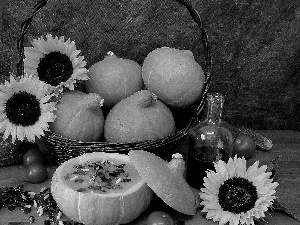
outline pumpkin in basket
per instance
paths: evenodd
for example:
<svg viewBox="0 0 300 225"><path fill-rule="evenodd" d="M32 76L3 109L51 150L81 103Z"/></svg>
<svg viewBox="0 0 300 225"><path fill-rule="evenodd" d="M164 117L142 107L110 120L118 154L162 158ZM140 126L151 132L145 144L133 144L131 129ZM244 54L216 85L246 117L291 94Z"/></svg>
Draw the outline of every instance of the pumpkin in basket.
<svg viewBox="0 0 300 225"><path fill-rule="evenodd" d="M143 84L141 72L141 66L136 62L132 60L118 57L112 52L108 52L104 59L92 65L89 69L88 75L90 79L85 81L85 86L86 92L91 93L96 93L104 98L104 107L108 108L112 108L115 104L121 100L142 89Z"/></svg>
<svg viewBox="0 0 300 225"><path fill-rule="evenodd" d="M64 92L61 98L56 106L57 110L53 113L57 116L56 117L55 121L50 124L51 131L57 133L63 137L81 141L85 142L90 141L98 141L101 137L103 132L104 122L104 118L101 107L104 100L98 95L94 93L87 94L81 91L76 90L68 91Z"/></svg>
<svg viewBox="0 0 300 225"><path fill-rule="evenodd" d="M156 140L175 133L175 121L171 111L164 103L157 99L154 94L147 90L142 90L120 101L111 109L106 118L104 129L104 136L107 142L125 143L152 140Z"/></svg>
<svg viewBox="0 0 300 225"><path fill-rule="evenodd" d="M105 225L129 223L140 215L149 205L153 196L153 192L141 178L131 162L128 155L115 153L93 152L95 153L88 153L78 157L70 159L58 167L53 176L51 184L51 190L53 197L57 203L59 208L63 211L66 216L72 220L83 223L87 225Z"/></svg>
<svg viewBox="0 0 300 225"><path fill-rule="evenodd" d="M201 17L188 1L180 1L186 7L200 28L203 45L205 52L205 72L206 78L204 84L203 92L199 99L201 99L199 106L197 108L197 115L193 112L192 118L188 114L187 118L191 122L183 129L176 124L179 128L177 133L169 135L163 140L152 141L147 141L141 145L140 143L130 143L130 145L120 143L116 145L104 142L93 143L71 142L62 138L54 132L46 132L44 138L46 146L50 149L55 151L55 157L57 157L57 161L60 163L71 157L81 154L85 151L92 151L96 149L100 151L105 151L109 149L113 151L128 151L128 149L134 149L139 148L151 151L155 149L164 149L159 153L164 152L163 157L165 159L169 151L169 147L178 140L186 135L186 131L190 129L191 125L202 109L204 104L203 103L207 93L210 81L211 59L209 52L209 47L207 35L203 25ZM22 24L26 24L22 28L22 32L19 39L18 45L20 49L24 49L24 38L33 18L39 10L45 6L45 4L38 4ZM23 55L22 51L19 51L19 58L18 67L19 71L23 71ZM144 77L144 83L148 80ZM110 147L115 145L116 149ZM199 74L201 77L201 69ZM197 87L201 89L201 85ZM159 96L158 99L163 100ZM185 126L187 124L181 123Z"/></svg>
<svg viewBox="0 0 300 225"><path fill-rule="evenodd" d="M205 76L201 66L195 61L193 54L190 50L183 50L167 47L162 47L154 50L148 54L143 63L142 68L142 77L146 87L165 103L173 107L183 107L192 104L198 99L201 94L205 79Z"/></svg>

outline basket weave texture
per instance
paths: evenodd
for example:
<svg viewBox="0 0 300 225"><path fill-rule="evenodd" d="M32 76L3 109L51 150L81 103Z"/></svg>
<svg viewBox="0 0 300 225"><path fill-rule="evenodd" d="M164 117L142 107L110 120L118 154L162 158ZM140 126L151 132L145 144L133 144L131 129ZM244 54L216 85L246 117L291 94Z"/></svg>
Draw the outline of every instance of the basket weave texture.
<svg viewBox="0 0 300 225"><path fill-rule="evenodd" d="M212 59L211 61L210 51L207 34L201 18L199 14L192 6L188 0L176 0L188 10L192 18L197 24L199 28L203 47L205 51L205 65L202 66L205 76L205 82L202 89L202 92L198 99L193 104L182 109L171 109L174 115L177 129L176 133L172 135L153 141L149 141L130 143L118 143L96 142L82 142L65 138L55 133L48 131L45 132L45 136L43 138L46 146L58 164L65 162L71 158L79 156L85 153L94 152L115 152L127 154L130 150L145 150L153 153L167 160L169 159L173 153L173 149L176 144L189 133L189 131L197 121L201 112L204 107L206 98L210 86ZM40 0L33 8L33 12L22 24L21 30L22 30L21 34L18 40L19 60L17 66L18 74L23 74L24 68L23 60L24 58L24 37L29 28L33 18L36 14L39 11L47 4L47 0Z"/></svg>

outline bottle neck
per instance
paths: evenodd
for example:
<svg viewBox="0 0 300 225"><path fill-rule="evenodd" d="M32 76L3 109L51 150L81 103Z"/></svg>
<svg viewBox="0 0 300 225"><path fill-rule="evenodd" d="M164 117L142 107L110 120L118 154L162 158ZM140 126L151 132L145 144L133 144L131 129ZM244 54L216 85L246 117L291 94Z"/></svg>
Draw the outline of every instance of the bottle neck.
<svg viewBox="0 0 300 225"><path fill-rule="evenodd" d="M208 123L214 124L218 124L222 119L222 112L224 104L224 98L221 94L217 93L213 93L215 94L210 94L208 95L207 104L207 114L206 119Z"/></svg>

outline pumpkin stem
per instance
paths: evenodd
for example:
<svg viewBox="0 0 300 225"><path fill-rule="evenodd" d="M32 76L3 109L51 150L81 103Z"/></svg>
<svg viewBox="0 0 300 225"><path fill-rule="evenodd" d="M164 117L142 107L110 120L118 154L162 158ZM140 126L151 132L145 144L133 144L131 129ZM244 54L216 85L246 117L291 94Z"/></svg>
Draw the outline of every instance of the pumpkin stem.
<svg viewBox="0 0 300 225"><path fill-rule="evenodd" d="M110 51L109 50L106 54L106 57L105 55L104 60L118 59L118 58L117 54L116 56L114 52Z"/></svg>
<svg viewBox="0 0 300 225"><path fill-rule="evenodd" d="M142 108L145 108L149 106L156 101L157 101L157 96L153 93L149 92L149 94L145 95L137 105L138 106Z"/></svg>
<svg viewBox="0 0 300 225"><path fill-rule="evenodd" d="M184 177L185 169L185 160L184 162L182 155L179 153L177 153L172 155L172 159L167 165L173 174L178 177ZM189 186L191 189L195 197L195 201L194 210L196 210L199 206L200 208L200 201L201 203L200 194L199 196L200 191ZM185 179L184 180L185 182Z"/></svg>
<svg viewBox="0 0 300 225"><path fill-rule="evenodd" d="M185 168L185 161L183 159L182 155L178 153L172 155L172 159L168 164L168 166L172 173L179 177L183 177L184 176Z"/></svg>
<svg viewBox="0 0 300 225"><path fill-rule="evenodd" d="M88 93L90 94L86 94L86 96L85 96L77 103L78 105L78 107L83 108L88 108L94 106L98 106L102 107L103 105L104 99L99 95L95 93Z"/></svg>
<svg viewBox="0 0 300 225"><path fill-rule="evenodd" d="M106 55L109 56L114 56L115 55L112 51L108 51Z"/></svg>

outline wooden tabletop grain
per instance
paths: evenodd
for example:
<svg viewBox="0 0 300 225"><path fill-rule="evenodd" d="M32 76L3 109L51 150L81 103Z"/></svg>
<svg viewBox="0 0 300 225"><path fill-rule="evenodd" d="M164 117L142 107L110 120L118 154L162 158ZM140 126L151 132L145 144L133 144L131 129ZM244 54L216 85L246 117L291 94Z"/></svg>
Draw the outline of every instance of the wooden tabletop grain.
<svg viewBox="0 0 300 225"><path fill-rule="evenodd" d="M279 203L283 204L286 208L300 218L300 132L284 130L284 131L273 130L271 131L259 131L259 132L272 140L274 145L273 149L269 151L262 151L256 150L255 155L246 162L250 165L259 159L260 165L267 164L272 160L279 157L278 164L279 168L278 172L277 181L281 184L276 188L277 193L276 194ZM0 187L17 186L24 183L24 188L31 191L38 192L44 187L50 187L51 177L57 166L48 166L48 178L45 182L38 184L32 184L26 181L25 174L25 168L21 165L13 165L15 166L0 167ZM147 210L137 219L129 224L136 225L147 225L147 217L151 211L158 210L162 210L172 215L175 221L184 220L186 225L214 225L218 224L210 220L206 220L203 215L199 210L195 216L187 216L179 213L169 207L156 197L155 197ZM29 214L25 214L19 210L12 211L2 208L0 211L0 225L6 225L10 222L23 222L27 221L30 215L34 216L36 220L33 224L42 225L45 217L39 217L35 209ZM269 225L280 225L284 224L295 225L299 225L299 222L282 212L270 210L266 213L266 220ZM177 147L176 151L186 155L187 147L187 140L183 140Z"/></svg>

